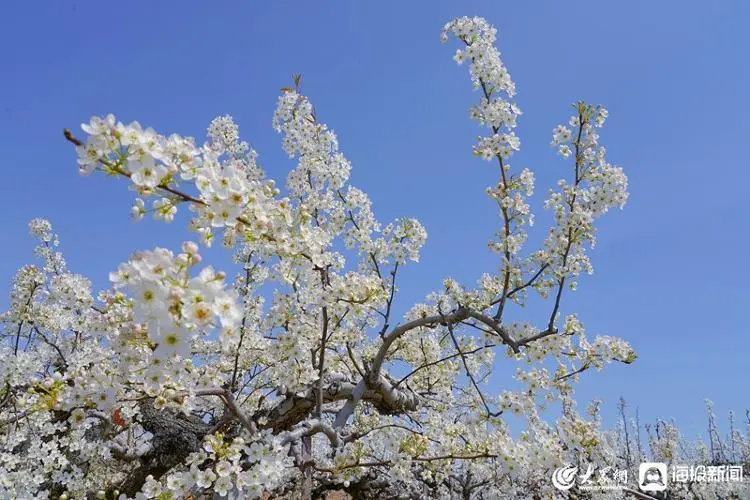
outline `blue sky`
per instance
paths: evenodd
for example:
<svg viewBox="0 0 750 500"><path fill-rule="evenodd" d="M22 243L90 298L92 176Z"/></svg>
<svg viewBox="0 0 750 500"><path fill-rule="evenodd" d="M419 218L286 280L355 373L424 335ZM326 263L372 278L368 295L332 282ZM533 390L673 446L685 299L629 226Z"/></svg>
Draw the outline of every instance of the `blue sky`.
<svg viewBox="0 0 750 500"><path fill-rule="evenodd" d="M517 130L523 146L511 164L535 170L538 188L531 202L542 231L549 217L540 208L550 186L571 170L549 146L553 126L568 120L570 103L580 98L607 106L611 117L601 135L612 162L624 167L630 179L631 197L625 211L610 213L601 221L599 243L591 254L597 273L583 279L578 292L564 296L563 313L578 312L589 333L621 336L631 342L641 356L633 366L615 366L584 376L578 392L583 402L596 395L604 399L605 424L615 423L617 397L624 396L644 421L675 417L690 437L706 430L703 398L711 398L721 419L730 410L744 413L750 340L747 318L750 276L746 261L750 224L746 195L750 180L745 149L750 131L748 3L740 1L602 2L567 2L127 2L9 2L0 21L0 144L3 181L0 283L9 285L17 267L30 261L33 242L27 237L26 222L37 215L49 218L60 234L70 267L89 276L98 288L107 286L107 275L136 248L175 247L189 236L182 217L169 226L150 220L135 225L128 219L132 195L124 184L102 176L78 177L73 149L62 139L62 127L75 128L92 115L111 112L124 121L137 120L162 132L203 137L208 122L219 114L232 113L269 175L281 182L292 165L284 156L270 122L279 88L288 84L292 73L303 73L303 91L313 100L320 117L338 133L342 149L354 164L352 182L371 195L378 218L419 217L430 233L421 264L409 267L400 279L399 312L438 287L446 275L471 285L482 272L497 270L498 260L484 245L499 223L483 188L496 180L497 168L470 156L471 144L479 130L468 119L467 108L474 100L466 68L453 64L454 47L439 44L439 32L445 22L460 15L482 15L499 29L498 44L518 88L517 103L524 112ZM509 317L544 322L550 305L534 305ZM491 390L499 391L507 382L496 377Z"/></svg>

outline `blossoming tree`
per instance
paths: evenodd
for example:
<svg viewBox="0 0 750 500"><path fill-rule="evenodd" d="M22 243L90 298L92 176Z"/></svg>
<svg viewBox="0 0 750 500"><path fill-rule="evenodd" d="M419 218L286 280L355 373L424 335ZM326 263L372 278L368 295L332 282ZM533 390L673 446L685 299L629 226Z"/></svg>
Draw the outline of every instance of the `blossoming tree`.
<svg viewBox="0 0 750 500"><path fill-rule="evenodd" d="M614 361L630 363L637 357L625 341L607 336L588 338L576 314L562 315L564 290L574 288L580 273L593 271L586 250L595 243L595 221L613 207L623 207L628 196L626 174L608 162L598 134L608 114L604 108L578 101L568 124L555 127L552 143L571 170L544 203L556 220L539 250L522 253L528 229L534 222L527 201L534 188L534 176L528 168L517 172L508 162L521 145L513 130L521 110L512 102L515 86L494 45L496 31L482 18L459 18L445 25L441 39L454 38L459 47L453 59L466 65L479 98L469 115L488 131L474 145L474 154L497 165L499 182L486 190L498 207L500 229L488 247L499 255L499 271L482 275L475 286L464 286L451 279L398 320L391 314L398 297L397 277L403 268L417 261L427 233L417 220L403 218L381 225L366 194L349 183L351 165L299 86L299 76L281 95L272 121L289 156L297 161L282 192L265 174L229 116L215 119L209 126L207 143L118 122L113 115L92 118L82 139L66 129L66 138L75 145L81 175L97 172L126 179L137 194L131 215L172 221L181 206L193 213L189 225L196 238L173 250L162 248L137 252L110 274L112 288L94 295L88 279L68 269L50 224L39 218L30 223L40 263L21 267L14 280L10 308L4 315L0 391L0 495L21 498L88 498L317 497L338 489L358 498L544 498L571 493L555 490L549 478L553 469L585 458L599 464L621 464L618 440L600 430L595 411L584 417L575 410L572 387L582 372ZM519 390L490 394L485 383L498 355L518 364ZM201 264L201 248L219 240L242 270L232 281L225 273ZM522 306L530 292L550 300L549 316L520 324L505 320L510 307ZM523 416L526 425L520 436L513 436L503 416L510 412ZM553 423L540 413L549 405L561 403L561 416Z"/></svg>

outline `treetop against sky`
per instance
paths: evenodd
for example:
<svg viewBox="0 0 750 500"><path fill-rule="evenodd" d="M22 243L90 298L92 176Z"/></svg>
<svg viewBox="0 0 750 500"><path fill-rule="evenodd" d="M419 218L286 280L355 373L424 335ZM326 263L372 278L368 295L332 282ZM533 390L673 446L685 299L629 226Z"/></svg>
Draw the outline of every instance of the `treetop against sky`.
<svg viewBox="0 0 750 500"><path fill-rule="evenodd" d="M473 95L435 42L435 28L454 15L452 7L438 3L422 15L408 7L397 17L350 5L290 13L276 7L200 10L188 4L178 13L153 8L137 27L126 18L112 27L114 37L132 40L128 48L102 48L71 28L106 16L103 6L56 7L62 20L12 54L4 55L9 73L30 75L4 82L7 151L12 189L3 200L11 238L1 270L14 285L3 317L4 359L0 428L9 488L23 496L91 491L95 482L105 495L213 490L221 494L301 487L308 492L345 487L353 491L478 492L482 486L513 496L511 485L544 495L554 491L547 472L577 457L632 470L630 447L613 430L621 394L644 422L674 416L685 438L707 429L703 398L715 399L718 413L745 408L733 381L741 382L747 343L739 247L747 240L747 209L739 202L746 173L737 167L739 133L748 127L739 115L749 71L732 63L742 37L734 4L679 11L637 3L627 12L595 5L534 13L523 7L481 9L499 32L481 17L455 18L441 33L456 63L469 69ZM657 426L656 442L644 436L652 459L676 461L677 429ZM732 455L719 453L710 435L711 450L691 449L692 462L748 457L744 437L732 442ZM557 20L563 13L585 28L578 44ZM75 149L85 182L59 166ZM95 115L78 130L59 131L83 111ZM55 33L69 35L69 51L49 51ZM19 481L46 455L52 457L32 481ZM38 258L34 264L24 236L29 219ZM212 34L197 44L185 35L191 26ZM56 451L38 454L40 427ZM283 18L291 28L282 38L268 28ZM31 19L24 6L13 6L16 19ZM374 480L375 472L392 478L385 485Z"/></svg>

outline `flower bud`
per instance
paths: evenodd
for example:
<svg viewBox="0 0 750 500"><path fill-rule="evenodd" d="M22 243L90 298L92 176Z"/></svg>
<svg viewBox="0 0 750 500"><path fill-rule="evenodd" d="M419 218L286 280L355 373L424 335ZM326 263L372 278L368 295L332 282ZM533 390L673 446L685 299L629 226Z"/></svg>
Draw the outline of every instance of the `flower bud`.
<svg viewBox="0 0 750 500"><path fill-rule="evenodd" d="M187 241L182 244L182 250L185 252L189 254L194 254L198 252L198 246L195 242L191 241Z"/></svg>

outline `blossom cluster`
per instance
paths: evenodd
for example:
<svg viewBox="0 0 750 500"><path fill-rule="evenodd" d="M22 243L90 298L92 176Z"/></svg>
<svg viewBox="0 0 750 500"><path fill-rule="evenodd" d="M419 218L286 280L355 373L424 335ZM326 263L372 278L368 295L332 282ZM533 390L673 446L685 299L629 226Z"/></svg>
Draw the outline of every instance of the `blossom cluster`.
<svg viewBox="0 0 750 500"><path fill-rule="evenodd" d="M562 286L566 278L570 287L575 289L577 276L582 272L593 273L593 268L585 251L587 243L592 247L596 244L594 220L614 207L622 208L628 199L628 180L622 169L611 165L606 158L606 148L600 145L597 130L603 126L608 114L603 107L579 102L575 105L577 113L568 122L578 130L574 133L562 124L554 128L552 145L557 147L562 157L574 156L575 175L572 183L563 179L558 182L559 190L551 192L544 206L554 213L556 224L548 233L542 259L549 264L548 271L549 281L542 280L539 285L543 288L551 287L554 282Z"/></svg>
<svg viewBox="0 0 750 500"><path fill-rule="evenodd" d="M502 285L498 291L504 303L507 292L520 284L524 269L532 263L532 259L520 259L518 255L527 238L526 226L533 226L534 218L527 201L534 191L534 174L528 169L523 169L518 175L514 175L508 162L512 154L520 150L520 139L513 133L521 109L511 100L516 92L516 87L494 44L497 31L482 18L463 17L446 24L441 37L444 42L448 40L449 32L465 45L458 49L454 58L459 65L470 60L470 75L475 88L482 91L480 102L470 108L470 118L491 129L490 135L480 137L473 150L474 154L486 160L497 160L500 171L500 181L486 190L487 194L498 206L502 223L501 229L497 231L494 239L488 242L489 249L502 255Z"/></svg>
<svg viewBox="0 0 750 500"><path fill-rule="evenodd" d="M257 440L248 443L241 437L235 437L228 442L224 434L217 433L206 436L202 444L202 449L192 454L183 466L158 480L151 475L146 478L140 498L160 498L166 495L185 497L195 490L212 490L221 497L231 496L241 498L261 498L264 491L272 490L286 475L286 470L291 465L289 457L285 457L282 449L274 442L267 443ZM201 466L207 462L212 464L207 467Z"/></svg>
<svg viewBox="0 0 750 500"><path fill-rule="evenodd" d="M241 320L241 312L231 291L224 290L225 275L209 266L202 269L196 277L190 277L191 268L202 260L196 243L186 241L183 245L183 252L175 256L171 251L161 248L152 251L136 253L127 263L122 264L110 277L115 289L123 289L132 294L132 314L135 321L146 326L148 338L156 347L153 355L166 359L176 355L186 357L191 353L192 341L196 333L216 328L221 330L220 336L233 336L232 331L238 328Z"/></svg>
<svg viewBox="0 0 750 500"><path fill-rule="evenodd" d="M257 164L257 154L238 140L236 127L228 116L214 121L208 131L212 141L201 147L196 146L194 140L174 134L166 138L149 128L144 130L137 121L128 125L118 122L112 114L103 118L95 117L82 128L88 135L86 142L78 147L80 172L85 175L97 170L127 177L132 181L134 190L144 197L156 196L149 210L143 198L137 198L131 211L136 220L151 211L155 217L169 222L173 220L180 203L191 202L190 209L196 213L190 227L200 234L204 244L211 245L215 229L224 228L234 235L237 231L251 240L274 240L273 234L287 231L291 222L287 201L276 199L279 192L272 181L263 181L264 174ZM190 181L200 192L195 196L179 191L180 184Z"/></svg>

